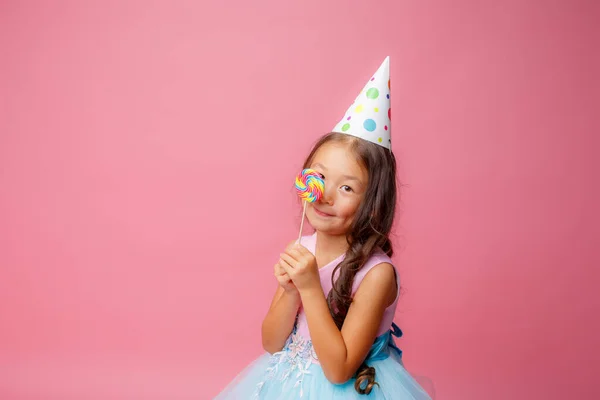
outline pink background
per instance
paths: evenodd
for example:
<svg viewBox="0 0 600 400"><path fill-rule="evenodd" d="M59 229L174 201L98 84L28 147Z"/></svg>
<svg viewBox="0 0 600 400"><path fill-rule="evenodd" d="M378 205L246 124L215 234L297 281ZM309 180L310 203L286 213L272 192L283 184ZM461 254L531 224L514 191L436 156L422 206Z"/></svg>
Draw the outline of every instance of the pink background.
<svg viewBox="0 0 600 400"><path fill-rule="evenodd" d="M271 268L283 246L297 234L300 210L291 185L312 142L333 126L386 55L391 57L394 150L404 188L394 238L404 290L396 319L406 334L400 341L409 371L434 383L438 399L533 399L594 398L599 396L599 276L598 155L599 63L598 4L593 1L298 1L201 1L20 2L4 0L0 10L0 399L210 399L261 351L260 325L276 286Z"/></svg>

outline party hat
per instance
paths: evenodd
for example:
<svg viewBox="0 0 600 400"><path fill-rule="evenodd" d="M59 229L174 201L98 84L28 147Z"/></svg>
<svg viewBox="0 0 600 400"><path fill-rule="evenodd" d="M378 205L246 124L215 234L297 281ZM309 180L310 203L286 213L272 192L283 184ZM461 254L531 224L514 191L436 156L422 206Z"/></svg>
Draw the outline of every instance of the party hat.
<svg viewBox="0 0 600 400"><path fill-rule="evenodd" d="M391 150L391 119L390 96L389 57L388 55L376 72L364 87L353 103L347 110L341 121L339 121L332 131L355 136L369 141Z"/></svg>

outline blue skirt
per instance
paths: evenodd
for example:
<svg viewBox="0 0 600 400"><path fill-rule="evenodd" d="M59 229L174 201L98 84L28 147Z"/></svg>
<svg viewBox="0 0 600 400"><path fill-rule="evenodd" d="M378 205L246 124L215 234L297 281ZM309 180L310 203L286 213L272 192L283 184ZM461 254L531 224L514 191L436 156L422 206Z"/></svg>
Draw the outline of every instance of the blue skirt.
<svg viewBox="0 0 600 400"><path fill-rule="evenodd" d="M334 384L327 380L319 363L310 341L297 334L295 328L281 351L273 354L266 353L249 364L215 399L219 400L232 399L280 400L303 399L312 400L335 399L361 399L428 400L432 398L418 382L404 367L402 361L402 352L395 344L393 336L400 337L402 333L395 323L392 329L377 338L366 359L367 365L375 368L375 385L369 395L361 395L354 388L355 380L354 378L342 384Z"/></svg>

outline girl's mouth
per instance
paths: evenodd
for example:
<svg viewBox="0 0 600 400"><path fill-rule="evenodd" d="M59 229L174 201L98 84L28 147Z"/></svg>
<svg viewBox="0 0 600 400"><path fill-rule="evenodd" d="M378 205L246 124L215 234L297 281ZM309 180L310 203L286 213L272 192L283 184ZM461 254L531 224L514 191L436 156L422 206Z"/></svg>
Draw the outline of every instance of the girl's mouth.
<svg viewBox="0 0 600 400"><path fill-rule="evenodd" d="M316 214L322 217L332 217L333 215L325 213L320 211L315 207L314 209Z"/></svg>

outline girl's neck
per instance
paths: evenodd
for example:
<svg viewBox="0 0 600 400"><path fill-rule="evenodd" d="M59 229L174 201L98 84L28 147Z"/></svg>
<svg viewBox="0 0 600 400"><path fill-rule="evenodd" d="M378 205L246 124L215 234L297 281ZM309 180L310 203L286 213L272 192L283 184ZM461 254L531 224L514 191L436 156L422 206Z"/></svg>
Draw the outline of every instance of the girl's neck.
<svg viewBox="0 0 600 400"><path fill-rule="evenodd" d="M329 235L325 233L317 231L316 234L316 238L315 257L316 257L320 268L346 252L349 246L345 235Z"/></svg>

